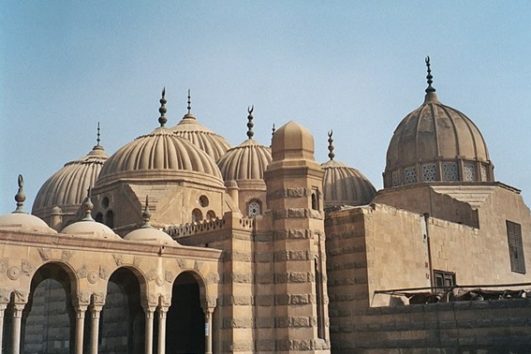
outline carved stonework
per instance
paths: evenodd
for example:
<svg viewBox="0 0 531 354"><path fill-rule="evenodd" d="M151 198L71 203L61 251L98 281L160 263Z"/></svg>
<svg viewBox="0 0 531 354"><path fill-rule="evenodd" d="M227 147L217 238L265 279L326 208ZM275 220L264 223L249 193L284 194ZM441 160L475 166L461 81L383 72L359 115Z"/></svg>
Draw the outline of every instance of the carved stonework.
<svg viewBox="0 0 531 354"><path fill-rule="evenodd" d="M113 257L115 262L117 266L121 266L123 263L123 256L121 255L113 254Z"/></svg>
<svg viewBox="0 0 531 354"><path fill-rule="evenodd" d="M101 279L106 280L108 276L108 271L102 266L99 267L99 271L98 273L100 274L98 274Z"/></svg>
<svg viewBox="0 0 531 354"><path fill-rule="evenodd" d="M27 296L26 292L19 290L15 290L13 291L14 297L14 302L17 304L23 304L27 303Z"/></svg>
<svg viewBox="0 0 531 354"><path fill-rule="evenodd" d="M7 270L8 264L8 260L5 258L0 260L0 273L5 273Z"/></svg>
<svg viewBox="0 0 531 354"><path fill-rule="evenodd" d="M158 286L162 286L164 283L164 279L163 281L162 277L158 276L155 281Z"/></svg>
<svg viewBox="0 0 531 354"><path fill-rule="evenodd" d="M24 274L29 277L32 273L34 269L33 265L26 260L22 260L21 263L21 269Z"/></svg>
<svg viewBox="0 0 531 354"><path fill-rule="evenodd" d="M0 304L6 304L10 302L10 299L11 291L7 289L0 289Z"/></svg>
<svg viewBox="0 0 531 354"><path fill-rule="evenodd" d="M63 250L61 256L61 260L65 261L63 262L68 262L72 256L74 252L66 250Z"/></svg>
<svg viewBox="0 0 531 354"><path fill-rule="evenodd" d="M40 248L39 247L38 252L40 256L43 261L47 261L51 258L52 252L49 248Z"/></svg>
<svg viewBox="0 0 531 354"><path fill-rule="evenodd" d="M8 278L12 280L16 280L19 278L20 274L20 270L18 267L14 266L12 267L11 267L7 270L7 274Z"/></svg>
<svg viewBox="0 0 531 354"><path fill-rule="evenodd" d="M165 274L165 280L166 282L171 283L173 282L174 276L170 271L166 271Z"/></svg>
<svg viewBox="0 0 531 354"><path fill-rule="evenodd" d="M77 296L77 305L88 305L90 302L90 293L86 292L80 292Z"/></svg>
<svg viewBox="0 0 531 354"><path fill-rule="evenodd" d="M105 302L105 294L101 292L97 293L94 293L93 296L93 304L99 306L103 306Z"/></svg>
<svg viewBox="0 0 531 354"><path fill-rule="evenodd" d="M182 259L177 259L176 261L178 266L179 266L180 269L185 269L186 267L185 261Z"/></svg>
<svg viewBox="0 0 531 354"><path fill-rule="evenodd" d="M81 268L76 271L76 273L80 279L86 278L88 273L87 269L85 265L84 264Z"/></svg>
<svg viewBox="0 0 531 354"><path fill-rule="evenodd" d="M89 283L94 284L96 283L99 277L97 272L93 271L89 273L88 272L87 279Z"/></svg>
<svg viewBox="0 0 531 354"><path fill-rule="evenodd" d="M157 273L155 269L154 269L150 271L149 271L146 276L146 277L148 281L152 281L156 279L157 277Z"/></svg>

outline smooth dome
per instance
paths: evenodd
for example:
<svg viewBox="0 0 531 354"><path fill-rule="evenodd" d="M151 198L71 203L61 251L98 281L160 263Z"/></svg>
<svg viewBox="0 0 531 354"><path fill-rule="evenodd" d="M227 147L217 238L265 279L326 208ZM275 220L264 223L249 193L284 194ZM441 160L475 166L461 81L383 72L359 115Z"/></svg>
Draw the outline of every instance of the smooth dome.
<svg viewBox="0 0 531 354"><path fill-rule="evenodd" d="M493 181L492 168L486 144L481 133L477 127L466 115L455 109L440 103L434 92L428 92L423 104L404 118L396 129L389 145L387 153L387 162L384 174L384 186L388 187L419 182L446 181L452 182L463 181Z"/></svg>
<svg viewBox="0 0 531 354"><path fill-rule="evenodd" d="M324 201L326 208L345 205L349 205L356 206L369 204L373 199L376 193L375 189L371 182L359 171L334 160L330 160L321 165L324 171L323 185Z"/></svg>
<svg viewBox="0 0 531 354"><path fill-rule="evenodd" d="M221 136L213 132L199 123L193 114L186 114L183 118L172 130L176 135L190 141L195 146L203 151L212 158L217 161L223 156L230 147L227 141Z"/></svg>
<svg viewBox="0 0 531 354"><path fill-rule="evenodd" d="M212 158L186 140L175 135L170 129L158 128L151 133L140 137L121 148L107 160L103 167L97 182L98 185L112 182L121 178L128 178L152 180L185 179L196 181L207 184L224 187L220 171Z"/></svg>
<svg viewBox="0 0 531 354"><path fill-rule="evenodd" d="M0 229L24 232L34 233L56 234L56 231L52 229L41 219L36 216L30 214L24 213L19 213L15 212L10 214L0 216Z"/></svg>
<svg viewBox="0 0 531 354"><path fill-rule="evenodd" d="M259 145L254 139L248 139L236 147L229 149L225 155L218 161L218 165L225 181L252 180L263 180L264 172L272 159L270 150L267 146Z"/></svg>
<svg viewBox="0 0 531 354"><path fill-rule="evenodd" d="M287 159L314 159L314 140L312 135L309 130L294 121L290 121L275 131L272 141L272 160L277 161Z"/></svg>
<svg viewBox="0 0 531 354"><path fill-rule="evenodd" d="M170 245L174 246L179 244L171 238L171 236L161 230L148 226L144 226L140 228L132 231L127 234L124 238L124 240L160 245Z"/></svg>
<svg viewBox="0 0 531 354"><path fill-rule="evenodd" d="M62 168L50 177L42 186L36 196L33 206L32 213L39 215L40 212L48 208L58 207L63 208L72 206L77 207L81 204L89 187L93 186L101 170L104 163L107 159L107 155L100 145L96 145L87 155L80 159L68 163Z"/></svg>
<svg viewBox="0 0 531 354"><path fill-rule="evenodd" d="M102 239L111 240L121 240L121 237L114 233L114 231L107 226L101 223L97 222L93 220L81 220L64 227L61 233L90 238Z"/></svg>

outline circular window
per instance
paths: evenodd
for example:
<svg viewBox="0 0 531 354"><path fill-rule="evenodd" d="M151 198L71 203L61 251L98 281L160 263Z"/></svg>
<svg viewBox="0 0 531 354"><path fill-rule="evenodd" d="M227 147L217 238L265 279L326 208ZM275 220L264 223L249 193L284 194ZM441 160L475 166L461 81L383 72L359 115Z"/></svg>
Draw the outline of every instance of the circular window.
<svg viewBox="0 0 531 354"><path fill-rule="evenodd" d="M108 197L104 197L102 200L101 205L102 203L103 208L108 208L109 204L109 199Z"/></svg>
<svg viewBox="0 0 531 354"><path fill-rule="evenodd" d="M253 217L261 214L261 206L259 202L259 201L254 200L248 203L248 215L249 217Z"/></svg>
<svg viewBox="0 0 531 354"><path fill-rule="evenodd" d="M199 203L201 207L207 207L209 204L209 200L207 196L203 195L199 197Z"/></svg>

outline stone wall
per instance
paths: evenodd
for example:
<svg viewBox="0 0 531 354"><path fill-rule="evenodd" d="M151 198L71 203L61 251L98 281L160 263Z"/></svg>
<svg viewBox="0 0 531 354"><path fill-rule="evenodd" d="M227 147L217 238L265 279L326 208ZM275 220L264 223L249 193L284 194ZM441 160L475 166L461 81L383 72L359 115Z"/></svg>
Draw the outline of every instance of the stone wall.
<svg viewBox="0 0 531 354"><path fill-rule="evenodd" d="M332 333L341 333L341 337L333 342L332 353L342 354L351 353L469 353L528 353L531 346L531 299L523 299L455 302L395 307L383 307L367 308L363 311L342 316L342 326L331 326Z"/></svg>

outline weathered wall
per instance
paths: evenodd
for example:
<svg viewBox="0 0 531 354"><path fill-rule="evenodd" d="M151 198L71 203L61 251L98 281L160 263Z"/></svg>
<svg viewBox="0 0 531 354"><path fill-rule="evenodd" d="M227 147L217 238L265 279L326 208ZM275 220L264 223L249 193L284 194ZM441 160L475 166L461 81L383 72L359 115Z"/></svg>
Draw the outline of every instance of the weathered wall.
<svg viewBox="0 0 531 354"><path fill-rule="evenodd" d="M342 354L353 353L394 353L398 354L421 353L528 353L531 346L531 327L528 322L531 317L531 299L513 299L508 300L445 303L396 307L384 307L368 308L365 312L353 314L349 319L351 322L350 326L341 326L342 338L333 341L332 353Z"/></svg>

